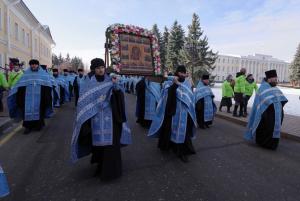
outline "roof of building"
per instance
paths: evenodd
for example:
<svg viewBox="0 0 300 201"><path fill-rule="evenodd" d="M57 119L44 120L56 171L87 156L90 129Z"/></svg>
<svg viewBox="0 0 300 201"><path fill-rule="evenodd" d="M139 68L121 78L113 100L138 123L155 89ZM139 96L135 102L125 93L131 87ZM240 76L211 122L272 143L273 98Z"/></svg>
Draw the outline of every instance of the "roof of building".
<svg viewBox="0 0 300 201"><path fill-rule="evenodd" d="M22 12L21 12L24 16L26 18L30 20L33 22L36 28L36 29L40 29L43 34L50 40L53 45L55 45L55 42L52 36L49 26L45 25L42 25L38 20L33 14L24 2L25 1L19 0L6 0L6 2L12 5L13 5Z"/></svg>

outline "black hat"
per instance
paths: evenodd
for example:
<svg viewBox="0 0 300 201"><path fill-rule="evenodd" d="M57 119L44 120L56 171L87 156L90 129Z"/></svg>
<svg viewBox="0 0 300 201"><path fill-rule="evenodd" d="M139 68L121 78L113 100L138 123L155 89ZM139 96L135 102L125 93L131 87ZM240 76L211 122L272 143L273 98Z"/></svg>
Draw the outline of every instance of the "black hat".
<svg viewBox="0 0 300 201"><path fill-rule="evenodd" d="M240 76L242 74L239 72L236 73L236 78Z"/></svg>
<svg viewBox="0 0 300 201"><path fill-rule="evenodd" d="M96 58L92 60L91 59L91 64L90 68L91 70L95 70L96 67L100 67L101 66L105 67L105 65L104 61L100 58Z"/></svg>
<svg viewBox="0 0 300 201"><path fill-rule="evenodd" d="M19 60L20 59L14 58L9 60L12 62L11 63L14 65L20 65Z"/></svg>
<svg viewBox="0 0 300 201"><path fill-rule="evenodd" d="M54 68L56 69L52 69L52 72L58 72L58 69Z"/></svg>
<svg viewBox="0 0 300 201"><path fill-rule="evenodd" d="M34 64L39 65L39 61L35 59L33 59L29 61L29 65L36 65Z"/></svg>
<svg viewBox="0 0 300 201"><path fill-rule="evenodd" d="M265 74L267 79L277 77L277 73L275 69L274 70L266 71Z"/></svg>
<svg viewBox="0 0 300 201"><path fill-rule="evenodd" d="M176 70L175 74L179 73L177 72L186 73L186 67L183 65L179 65Z"/></svg>
<svg viewBox="0 0 300 201"><path fill-rule="evenodd" d="M67 69L63 69L63 72L69 72L69 70Z"/></svg>
<svg viewBox="0 0 300 201"><path fill-rule="evenodd" d="M208 80L209 79L209 75L208 74L204 74L203 76L202 74L202 80Z"/></svg>

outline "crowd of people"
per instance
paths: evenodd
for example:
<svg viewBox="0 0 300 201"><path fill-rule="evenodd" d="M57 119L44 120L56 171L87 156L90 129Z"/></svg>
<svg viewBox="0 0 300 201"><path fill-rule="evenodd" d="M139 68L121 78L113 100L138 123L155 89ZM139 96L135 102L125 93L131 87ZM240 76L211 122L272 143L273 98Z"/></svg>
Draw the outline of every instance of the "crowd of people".
<svg viewBox="0 0 300 201"><path fill-rule="evenodd" d="M77 73L64 69L62 73L57 68L53 68L51 72L39 64L36 59L29 62L30 67L23 72L16 65L13 72L9 75L8 82L3 74L0 74L0 87L10 91L7 100L10 118L18 118L23 120L24 134L28 134L33 131L40 131L45 125L44 119L52 117L54 109L59 107L75 98L76 114L71 143L71 157L74 162L81 158L91 154L91 164L97 164L97 171L95 175L105 181L115 179L122 175L122 169L121 148L132 143L132 135L127 121L126 100L125 92L136 96L136 122L148 130L148 136L158 138L158 148L163 152L171 150L185 163L189 161L188 156L196 153L192 141L196 136L196 128L210 129L214 119L217 109L214 99L214 95L210 87L209 75L205 73L195 87L193 83L188 77L188 73L184 65L177 66L176 71L165 76L162 83L155 82L146 76L126 76L106 72L105 63L102 59L96 58L91 61L90 72L84 74L84 69L79 69ZM266 76L259 89L251 74L246 75L246 70L242 68L235 79L230 74L224 82L222 87L223 97L219 108L220 112L223 106L227 106L227 112L231 114L232 98L235 102L233 116L238 117L247 117L247 103L255 90L256 94L245 135L247 140L255 140L258 145L275 150L279 143L281 125L283 118L283 107L287 101L281 91L276 87L277 81L277 75L275 69L265 72ZM2 190L6 184L3 172L0 167L0 174L1 194L5 194Z"/></svg>

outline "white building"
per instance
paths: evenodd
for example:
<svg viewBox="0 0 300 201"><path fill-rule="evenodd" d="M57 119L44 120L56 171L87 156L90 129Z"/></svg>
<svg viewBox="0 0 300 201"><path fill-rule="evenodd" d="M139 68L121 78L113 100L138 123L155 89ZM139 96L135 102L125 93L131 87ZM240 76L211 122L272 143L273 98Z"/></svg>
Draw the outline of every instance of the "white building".
<svg viewBox="0 0 300 201"><path fill-rule="evenodd" d="M249 73L253 74L255 80L259 82L265 77L265 72L272 69L276 69L278 76L279 82L289 82L289 66L290 64L282 60L276 59L269 55L256 54L254 55L243 56L235 55L219 55L219 56L215 64L216 67L212 73L212 75L216 75L215 81L223 81L226 79L227 75L231 74L235 77L236 73L243 67L246 68L248 75Z"/></svg>
<svg viewBox="0 0 300 201"><path fill-rule="evenodd" d="M52 48L54 47L55 43L52 37L49 27L40 23L38 20L29 9L22 0L0 0L0 66L3 67L9 65L12 58L17 58L27 66L30 59L34 58L39 60L41 64L47 65L51 68L52 62Z"/></svg>

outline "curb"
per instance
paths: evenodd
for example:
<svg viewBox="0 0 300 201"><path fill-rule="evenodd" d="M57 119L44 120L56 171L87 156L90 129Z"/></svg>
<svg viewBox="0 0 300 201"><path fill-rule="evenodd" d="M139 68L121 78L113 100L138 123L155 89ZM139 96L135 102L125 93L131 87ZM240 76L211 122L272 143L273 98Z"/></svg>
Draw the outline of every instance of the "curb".
<svg viewBox="0 0 300 201"><path fill-rule="evenodd" d="M216 112L216 117L229 121L236 124L241 125L245 127L247 126L247 121L233 117L228 116L218 112L217 114ZM298 136L293 135L288 133L284 131L281 131L281 138L282 138L295 141L300 142L300 137Z"/></svg>
<svg viewBox="0 0 300 201"><path fill-rule="evenodd" d="M21 122L14 121L16 120L11 119L8 117L4 119L4 123L0 125L0 137L1 137L8 132L13 128Z"/></svg>

